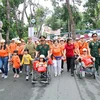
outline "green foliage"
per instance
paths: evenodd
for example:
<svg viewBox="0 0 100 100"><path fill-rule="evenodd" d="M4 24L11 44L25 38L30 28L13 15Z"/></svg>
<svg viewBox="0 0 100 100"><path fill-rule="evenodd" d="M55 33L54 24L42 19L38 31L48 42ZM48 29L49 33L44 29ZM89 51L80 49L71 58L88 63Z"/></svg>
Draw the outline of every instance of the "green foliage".
<svg viewBox="0 0 100 100"><path fill-rule="evenodd" d="M3 5L4 6L0 5L0 19L3 23L3 38L6 38L6 35L8 28L9 25L9 31L10 35L9 33L9 39L15 38L15 37L19 36L20 38L27 37L27 29L28 31L27 27L29 26L24 26L21 21L15 19L16 10L19 6L19 4L23 3L24 0L9 0L10 8L10 20L7 19L7 9L6 11L7 7L6 9L7 4L6 0L2 0Z"/></svg>
<svg viewBox="0 0 100 100"><path fill-rule="evenodd" d="M99 25L100 21L100 17L99 19L100 15L100 2L97 0L88 0L88 2L83 6L87 9L86 10L84 13L84 23L86 24L86 28L92 28L97 29L95 28L100 28L100 23Z"/></svg>
<svg viewBox="0 0 100 100"><path fill-rule="evenodd" d="M46 25L50 26L53 30L54 30L58 29L63 28L62 31L63 32L67 32L68 30L68 24L69 16L67 6L66 4L63 4L62 7L58 6L54 8L54 12L51 17L48 18L46 22ZM82 20L82 17L80 13L79 13L77 8L71 6L72 11L74 20L75 21L76 29L79 28L77 29L81 29L81 25L79 25Z"/></svg>

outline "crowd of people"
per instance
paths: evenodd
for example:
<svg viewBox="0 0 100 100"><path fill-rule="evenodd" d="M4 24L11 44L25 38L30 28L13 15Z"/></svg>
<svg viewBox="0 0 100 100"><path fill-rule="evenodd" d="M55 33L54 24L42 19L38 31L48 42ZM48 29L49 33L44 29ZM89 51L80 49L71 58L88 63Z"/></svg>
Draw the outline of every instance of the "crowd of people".
<svg viewBox="0 0 100 100"><path fill-rule="evenodd" d="M8 76L9 65L10 67L11 65L14 73L14 78L19 78L23 71L23 68L25 68L26 74L26 79L29 79L29 75L31 74L32 70L32 61L36 58L51 58L53 63L52 62L52 66L54 69L54 76L56 77L61 75L61 74L64 70L64 62L68 63L67 64L67 69L68 73L71 69L71 76L74 76L75 62L75 56L81 57L80 56L84 55L85 52L87 52L87 55L95 58L95 67L98 74L99 76L99 65L100 47L100 43L98 40L98 35L95 33L93 33L91 37L91 39L87 40L85 39L84 35L81 35L80 38L76 38L74 41L72 38L64 39L62 37L55 40L47 40L45 36L40 36L39 40L34 42L33 42L31 37L28 38L27 43L22 39L15 41L16 40L12 39L10 44L8 45L4 39L3 38L0 42L0 69L2 74L2 78L5 78L5 80ZM46 62L45 65L46 67ZM41 59L40 61L42 61Z"/></svg>

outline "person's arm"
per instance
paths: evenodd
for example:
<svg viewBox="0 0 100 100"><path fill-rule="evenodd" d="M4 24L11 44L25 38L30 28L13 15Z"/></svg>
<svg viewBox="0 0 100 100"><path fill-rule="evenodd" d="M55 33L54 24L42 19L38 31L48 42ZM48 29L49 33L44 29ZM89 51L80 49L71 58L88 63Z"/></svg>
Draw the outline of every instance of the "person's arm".
<svg viewBox="0 0 100 100"><path fill-rule="evenodd" d="M9 59L10 59L11 55L10 50L8 45L6 45L7 50Z"/></svg>
<svg viewBox="0 0 100 100"><path fill-rule="evenodd" d="M50 58L50 46L48 44L48 56L46 57Z"/></svg>
<svg viewBox="0 0 100 100"><path fill-rule="evenodd" d="M34 60L33 59L30 54L29 57L30 61Z"/></svg>
<svg viewBox="0 0 100 100"><path fill-rule="evenodd" d="M39 52L39 46L36 47L35 55L36 53L35 58L39 57L38 56Z"/></svg>
<svg viewBox="0 0 100 100"><path fill-rule="evenodd" d="M22 60L20 65L23 65L24 61L24 57L23 55Z"/></svg>
<svg viewBox="0 0 100 100"><path fill-rule="evenodd" d="M47 67L47 63L45 61L44 66L45 67Z"/></svg>

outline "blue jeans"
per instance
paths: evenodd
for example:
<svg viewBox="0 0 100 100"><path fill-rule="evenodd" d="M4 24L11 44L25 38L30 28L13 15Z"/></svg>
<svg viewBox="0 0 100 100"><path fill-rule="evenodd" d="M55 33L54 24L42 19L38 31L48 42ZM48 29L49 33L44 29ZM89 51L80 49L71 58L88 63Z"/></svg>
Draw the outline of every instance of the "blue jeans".
<svg viewBox="0 0 100 100"><path fill-rule="evenodd" d="M8 57L0 57L0 68L3 74L8 75Z"/></svg>

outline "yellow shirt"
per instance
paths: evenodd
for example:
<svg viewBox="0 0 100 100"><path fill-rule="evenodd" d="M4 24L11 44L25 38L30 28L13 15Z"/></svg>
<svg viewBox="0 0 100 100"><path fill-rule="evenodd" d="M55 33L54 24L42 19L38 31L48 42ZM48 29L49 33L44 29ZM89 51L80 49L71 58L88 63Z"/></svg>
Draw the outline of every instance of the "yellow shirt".
<svg viewBox="0 0 100 100"><path fill-rule="evenodd" d="M28 54L24 54L22 60L21 64L29 64L31 63L29 62L33 60L31 56Z"/></svg>

